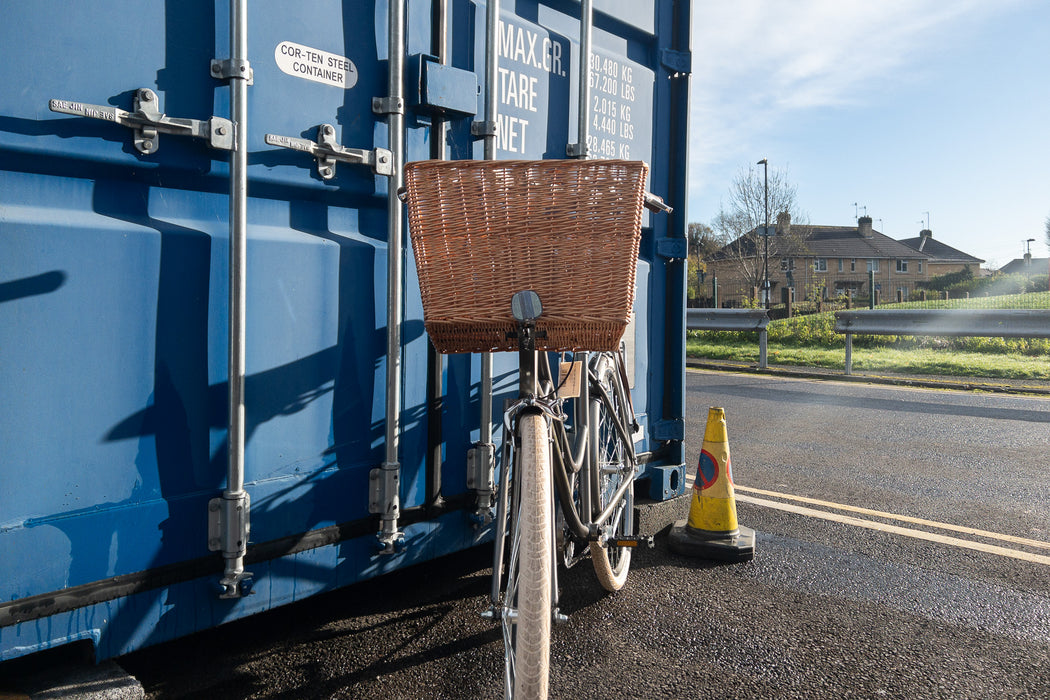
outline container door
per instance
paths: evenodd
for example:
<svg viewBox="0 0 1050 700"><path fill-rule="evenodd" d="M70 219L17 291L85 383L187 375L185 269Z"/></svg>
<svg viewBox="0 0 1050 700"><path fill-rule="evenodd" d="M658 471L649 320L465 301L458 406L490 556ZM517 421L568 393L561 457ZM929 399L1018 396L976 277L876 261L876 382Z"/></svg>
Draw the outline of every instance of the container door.
<svg viewBox="0 0 1050 700"><path fill-rule="evenodd" d="M371 152L386 145L386 123L372 111L372 100L386 94L386 11L369 3L311 0L293 3L268 0L250 3L249 46L255 81L249 92L249 231L246 407L249 419L245 462L252 491L253 540L263 542L368 516L368 471L383 460L386 303L387 178L365 163L324 162L295 146L305 141Z"/></svg>
<svg viewBox="0 0 1050 700"><path fill-rule="evenodd" d="M325 548L255 567L258 594L235 604L219 603L203 587L160 588L150 572L163 571L167 582L190 581L219 564L208 548L207 503L223 489L226 473L229 154L214 138L193 137L230 114L227 84L211 76L211 61L229 56L229 9L224 1L145 2L117 0L85 5L45 0L6 7L0 40L5 69L0 76L0 319L0 391L5 409L0 426L0 561L33 563L0 578L0 601L14 601L109 580L148 591L148 601L125 605L114 592L100 593L101 607L38 608L34 621L56 611L71 617L57 625L0 625L0 656L27 653L54 643L93 639L103 657L188 632L381 571L366 536L355 549ZM386 145L386 122L372 110L372 99L386 95L386 6L382 3L260 0L249 4L249 147L246 485L252 501L252 544L270 543L270 557L283 556L302 533L352 521L369 532L368 471L382 460L386 313L386 178L369 165L325 164L293 147L297 139L332 143L366 152ZM404 452L406 496L414 495L425 439L420 416L426 364L422 322L410 315L406 328ZM187 120L186 134L152 133L148 119ZM411 160L428 156L417 142ZM425 26L412 34L430 39Z"/></svg>
<svg viewBox="0 0 1050 700"><path fill-rule="evenodd" d="M207 551L200 499L221 489L224 477L226 252L228 199L228 152L204 139L127 128L114 122L118 110L203 122L229 112L225 87L210 76L209 61L225 52L227 29L213 2L188 1L175 3L109 2L103 4L48 1L8 4L0 34L4 67L0 77L0 286L0 385L5 409L1 424L0 559L35 564L0 578L0 600L6 601L167 564Z"/></svg>
<svg viewBox="0 0 1050 700"><path fill-rule="evenodd" d="M672 215L645 213L637 274L637 292L633 320L624 337L634 405L645 431L638 448L647 458L679 471L685 456L682 450L684 402L684 343L686 191L685 186L689 56L688 3L667 1L643 3L610 0L595 2L588 109L588 157L644 160L651 166L649 189L667 199L677 210ZM531 0L503 6L499 32L499 73L496 85L482 88L498 90L498 158L529 158L565 158L567 145L576 143L580 64L579 6ZM485 3L473 5L473 33L462 33L464 65L473 65L481 78L485 46ZM497 357L496 378L504 378L496 406L515 391L515 358ZM675 479L674 489L665 489L671 480L667 473L654 473L654 497L665 498L681 492L684 481ZM470 156L482 158L482 146L476 143Z"/></svg>

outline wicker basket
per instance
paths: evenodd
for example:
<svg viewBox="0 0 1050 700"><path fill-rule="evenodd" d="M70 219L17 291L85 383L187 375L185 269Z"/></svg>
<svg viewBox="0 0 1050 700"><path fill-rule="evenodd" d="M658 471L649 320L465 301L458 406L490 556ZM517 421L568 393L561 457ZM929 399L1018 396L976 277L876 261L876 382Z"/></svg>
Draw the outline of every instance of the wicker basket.
<svg viewBox="0 0 1050 700"><path fill-rule="evenodd" d="M538 343L545 350L616 350L629 319L635 294L635 277L647 168L644 162L609 160L544 160L536 161L419 161L404 167L410 231L419 278L426 330L439 353L506 351L518 349L516 341L507 337L517 326L511 314L511 297L516 291L533 290L540 295L544 311L536 326L547 334Z"/></svg>

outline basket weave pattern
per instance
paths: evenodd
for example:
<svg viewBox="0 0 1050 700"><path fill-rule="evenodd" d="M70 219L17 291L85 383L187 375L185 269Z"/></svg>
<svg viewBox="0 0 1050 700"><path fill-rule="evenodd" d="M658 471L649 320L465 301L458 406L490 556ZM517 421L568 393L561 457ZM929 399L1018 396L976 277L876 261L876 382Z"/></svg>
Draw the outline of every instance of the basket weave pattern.
<svg viewBox="0 0 1050 700"><path fill-rule="evenodd" d="M511 313L511 297L518 291L533 290L540 296L544 311L536 326L547 335L537 341L541 350L616 350L630 316L635 293L635 277L647 168L644 162L611 160L544 160L536 161L421 161L405 165L409 225L421 290L426 330L439 353L516 351L517 341L506 337L517 328Z"/></svg>

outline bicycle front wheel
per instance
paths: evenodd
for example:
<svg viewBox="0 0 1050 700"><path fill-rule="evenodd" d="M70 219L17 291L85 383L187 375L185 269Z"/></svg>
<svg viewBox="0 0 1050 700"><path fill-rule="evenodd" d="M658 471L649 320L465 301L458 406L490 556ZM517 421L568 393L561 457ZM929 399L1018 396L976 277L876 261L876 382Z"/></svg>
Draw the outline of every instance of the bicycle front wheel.
<svg viewBox="0 0 1050 700"><path fill-rule="evenodd" d="M597 489L596 514L606 510L625 480L633 480L635 467L632 446L628 443L634 416L628 416L629 405L613 355L603 354L597 356L592 369L596 378L591 395L591 422L595 439L594 449ZM603 588L611 593L620 590L627 581L631 557L631 548L609 544L592 543L590 548L595 572ZM633 534L633 487L628 487L625 494L616 505L607 523L606 532L611 540Z"/></svg>
<svg viewBox="0 0 1050 700"><path fill-rule="evenodd" d="M520 422L521 451L518 466L520 470L520 489L514 539L508 575L504 621L508 690L513 688L513 698L547 698L550 638L552 614L551 604L553 553L551 480L549 430L544 416L537 414L524 414Z"/></svg>

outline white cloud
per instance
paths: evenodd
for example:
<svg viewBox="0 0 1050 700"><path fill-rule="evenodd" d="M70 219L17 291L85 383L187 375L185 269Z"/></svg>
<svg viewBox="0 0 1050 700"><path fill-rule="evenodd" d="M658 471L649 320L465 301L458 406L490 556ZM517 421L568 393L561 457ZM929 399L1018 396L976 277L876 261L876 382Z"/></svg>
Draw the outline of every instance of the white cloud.
<svg viewBox="0 0 1050 700"><path fill-rule="evenodd" d="M992 2L988 0L883 0L876 2L837 0L743 0L734 3L712 2L694 3L691 136L691 182L703 187L705 168L733 157L771 129L770 114L849 105L863 100L881 80L921 77L922 58L949 45L978 26L989 14L1004 12L1023 0Z"/></svg>

